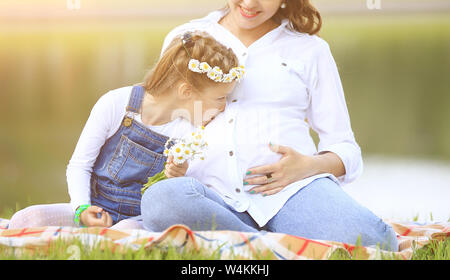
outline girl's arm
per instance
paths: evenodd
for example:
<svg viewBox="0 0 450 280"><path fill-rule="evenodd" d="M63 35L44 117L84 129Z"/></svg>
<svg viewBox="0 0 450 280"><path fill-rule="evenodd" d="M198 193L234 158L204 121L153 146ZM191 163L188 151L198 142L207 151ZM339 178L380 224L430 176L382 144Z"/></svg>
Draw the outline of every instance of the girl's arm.
<svg viewBox="0 0 450 280"><path fill-rule="evenodd" d="M108 138L111 137L120 125L126 104L118 104L118 96L111 91L101 97L94 106L81 134L71 159L67 167L66 174L69 194L71 199L71 208L75 211L78 206L85 204L90 204L90 184L91 174L93 167L102 147Z"/></svg>

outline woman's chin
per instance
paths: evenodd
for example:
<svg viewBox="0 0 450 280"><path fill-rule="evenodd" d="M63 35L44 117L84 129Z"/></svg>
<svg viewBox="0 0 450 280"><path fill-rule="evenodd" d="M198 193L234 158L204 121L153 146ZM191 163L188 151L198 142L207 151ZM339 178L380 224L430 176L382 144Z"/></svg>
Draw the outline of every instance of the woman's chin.
<svg viewBox="0 0 450 280"><path fill-rule="evenodd" d="M239 28L243 30L252 30L258 27L260 24L256 23L258 24L252 24L244 22L242 22L238 24Z"/></svg>

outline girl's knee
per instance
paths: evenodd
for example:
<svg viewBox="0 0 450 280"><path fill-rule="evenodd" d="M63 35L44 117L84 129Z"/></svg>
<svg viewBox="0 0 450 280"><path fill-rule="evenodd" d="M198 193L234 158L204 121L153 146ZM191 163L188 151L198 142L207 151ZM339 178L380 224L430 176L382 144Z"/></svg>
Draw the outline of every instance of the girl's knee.
<svg viewBox="0 0 450 280"><path fill-rule="evenodd" d="M42 210L42 207L37 206L31 206L18 211L11 217L8 229L31 227L44 226L45 216L45 211Z"/></svg>
<svg viewBox="0 0 450 280"><path fill-rule="evenodd" d="M30 206L21 210L14 214L10 221L9 229L10 228L41 227L44 226L75 226L73 219L73 212L70 204L64 203L60 204L56 204L36 205Z"/></svg>
<svg viewBox="0 0 450 280"><path fill-rule="evenodd" d="M131 219L125 219L112 226L111 229L119 230L128 229L144 229L142 222L142 221L135 220Z"/></svg>

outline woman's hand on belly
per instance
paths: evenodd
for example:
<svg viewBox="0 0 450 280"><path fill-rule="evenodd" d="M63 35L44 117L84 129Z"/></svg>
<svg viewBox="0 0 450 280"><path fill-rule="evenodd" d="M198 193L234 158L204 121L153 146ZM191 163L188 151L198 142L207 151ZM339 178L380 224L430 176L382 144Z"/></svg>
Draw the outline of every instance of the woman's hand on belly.
<svg viewBox="0 0 450 280"><path fill-rule="evenodd" d="M282 155L281 159L276 163L252 168L248 170L247 174L255 177L244 179L244 185L257 185L248 191L252 194L260 194L264 196L276 194L290 184L300 180L317 174L316 169L315 161L314 157L301 154L289 147L278 145L270 144L270 149Z"/></svg>
<svg viewBox="0 0 450 280"><path fill-rule="evenodd" d="M301 154L289 147L270 144L269 146L271 150L282 155L281 159L277 163L248 169L247 175L257 176L250 178L244 179L244 185L258 185L248 191L252 194L260 194L264 196L276 194L282 190L287 186L299 180L319 174L326 173L330 173L337 177L342 176L346 174L345 166L339 156L332 152L324 151L314 156L309 156Z"/></svg>

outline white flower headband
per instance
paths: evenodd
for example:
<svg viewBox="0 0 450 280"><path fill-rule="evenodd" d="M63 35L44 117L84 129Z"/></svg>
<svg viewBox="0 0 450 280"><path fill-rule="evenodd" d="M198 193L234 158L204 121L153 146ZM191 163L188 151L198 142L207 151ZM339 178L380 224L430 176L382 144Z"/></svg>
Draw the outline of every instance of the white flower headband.
<svg viewBox="0 0 450 280"><path fill-rule="evenodd" d="M195 59L191 58L188 64L188 68L193 72L200 73L206 73L208 78L216 82L229 83L233 82L234 80L241 81L245 73L245 69L242 65L231 69L228 74L224 74L222 70L218 66L212 67L206 62L201 62ZM187 48L193 45L192 38L190 33L185 33L182 37L183 46L190 57L191 56Z"/></svg>
<svg viewBox="0 0 450 280"><path fill-rule="evenodd" d="M198 73L207 73L207 77L216 82L229 83L235 80L239 82L241 81L245 73L245 68L242 66L235 67L230 70L228 74L224 74L222 70L218 66L212 67L206 62L201 62L195 59L190 59L188 66L189 70Z"/></svg>

